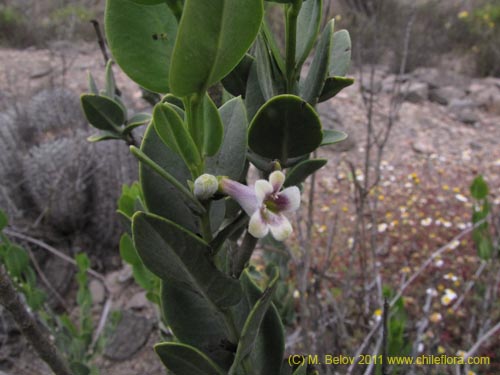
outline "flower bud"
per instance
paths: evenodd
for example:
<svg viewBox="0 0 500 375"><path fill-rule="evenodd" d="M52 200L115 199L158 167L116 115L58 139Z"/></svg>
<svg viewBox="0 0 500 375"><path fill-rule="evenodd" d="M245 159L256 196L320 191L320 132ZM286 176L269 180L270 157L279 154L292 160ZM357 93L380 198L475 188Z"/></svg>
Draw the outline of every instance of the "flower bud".
<svg viewBox="0 0 500 375"><path fill-rule="evenodd" d="M193 191L195 196L200 200L206 200L210 198L217 192L219 183L216 177L212 175L208 174L204 174L195 179Z"/></svg>

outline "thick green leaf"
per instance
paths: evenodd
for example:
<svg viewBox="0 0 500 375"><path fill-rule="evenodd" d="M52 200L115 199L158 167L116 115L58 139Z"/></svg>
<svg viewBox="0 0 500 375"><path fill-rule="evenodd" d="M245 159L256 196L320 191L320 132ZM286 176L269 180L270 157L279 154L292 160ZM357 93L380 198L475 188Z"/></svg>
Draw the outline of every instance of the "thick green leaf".
<svg viewBox="0 0 500 375"><path fill-rule="evenodd" d="M257 112L265 102L264 94L263 94L259 83L257 71L257 64L254 62L251 67L247 83L245 98L245 102L248 118L250 122L254 117Z"/></svg>
<svg viewBox="0 0 500 375"><path fill-rule="evenodd" d="M274 85L275 81L273 78L271 65L270 56L264 37L262 35L258 35L256 42L256 60L257 74L259 82L260 87L265 99L268 100L278 94L277 90L276 90Z"/></svg>
<svg viewBox="0 0 500 375"><path fill-rule="evenodd" d="M482 176L479 176L475 178L470 187L470 190L472 197L478 200L484 199L488 196L489 192L489 190L488 186L486 182Z"/></svg>
<svg viewBox="0 0 500 375"><path fill-rule="evenodd" d="M8 218L5 212L0 208L0 231L2 231L8 224Z"/></svg>
<svg viewBox="0 0 500 375"><path fill-rule="evenodd" d="M154 5L141 5L128 0L106 0L106 6L105 23L107 40L114 58L126 74L137 83L147 89L154 92L169 92L169 65L177 31L177 20L165 3Z"/></svg>
<svg viewBox="0 0 500 375"><path fill-rule="evenodd" d="M271 279L267 288L255 304L249 314L247 318L241 333L234 362L229 373L234 375L241 361L253 351L260 331L263 320L271 304L279 276L278 270L275 267L274 274Z"/></svg>
<svg viewBox="0 0 500 375"><path fill-rule="evenodd" d="M23 272L25 271L29 264L29 256L26 251L22 248L16 245L12 245L8 247L8 250L5 256L5 263L9 272L12 277L21 277Z"/></svg>
<svg viewBox="0 0 500 375"><path fill-rule="evenodd" d="M116 95L116 84L112 68L113 62L112 60L109 60L106 65L105 74L105 95L110 98L114 99Z"/></svg>
<svg viewBox="0 0 500 375"><path fill-rule="evenodd" d="M166 0L129 0L132 1L134 3L142 5L154 5L161 4L166 2Z"/></svg>
<svg viewBox="0 0 500 375"><path fill-rule="evenodd" d="M275 36L271 30L266 19L263 20L262 27L262 31L264 35L267 44L270 50L272 56L280 72L286 72L285 62L277 42Z"/></svg>
<svg viewBox="0 0 500 375"><path fill-rule="evenodd" d="M287 173L285 182L284 183L284 187L292 186L296 186L307 180L305 179L328 163L326 159L312 159L310 160L306 160L301 162L294 167Z"/></svg>
<svg viewBox="0 0 500 375"><path fill-rule="evenodd" d="M318 102L318 100L322 92L328 72L330 55L329 53L332 41L333 41L334 25L334 20L332 19L326 26L322 34L313 60L307 76L301 86L301 96L314 107Z"/></svg>
<svg viewBox="0 0 500 375"><path fill-rule="evenodd" d="M221 81L224 87L228 92L234 96L240 96L244 97L246 92L247 81L249 76L251 66L254 60L252 56L246 53L243 58L233 70L225 77Z"/></svg>
<svg viewBox="0 0 500 375"><path fill-rule="evenodd" d="M323 139L321 143L321 146L329 145L337 143L347 139L348 135L345 133L341 131L333 130L323 130Z"/></svg>
<svg viewBox="0 0 500 375"><path fill-rule="evenodd" d="M166 218L173 220L180 225L192 231L197 231L197 221L190 208L190 203L176 187L161 177L149 167L143 163L140 163L140 177L141 187L146 207L151 212ZM192 177L189 171L181 157L164 145L157 133L152 124L147 128L142 142L141 149L145 154L176 179L187 187L187 182Z"/></svg>
<svg viewBox="0 0 500 375"><path fill-rule="evenodd" d="M115 133L104 132L102 133L93 135L88 137L87 140L88 141L93 143L108 140L119 140L123 139L122 136L118 135Z"/></svg>
<svg viewBox="0 0 500 375"><path fill-rule="evenodd" d="M152 117L151 114L142 112L140 112L135 114L130 118L129 118L127 122L127 126L129 126L137 124L142 124L146 123L151 120Z"/></svg>
<svg viewBox="0 0 500 375"><path fill-rule="evenodd" d="M254 347L245 361L251 363L254 374L279 374L283 358L285 341L284 336L284 329L278 312L272 303L261 323ZM241 300L239 304L232 308L237 329L242 332L248 317L253 308L262 296L262 292L249 275L248 271L244 271L240 278L245 297Z"/></svg>
<svg viewBox="0 0 500 375"><path fill-rule="evenodd" d="M229 277L218 271L208 258L210 250L207 244L194 234L174 223L158 216L139 212L134 215L132 228L135 247L145 266L163 280L177 284L203 297L215 306L226 307L237 304L241 297L241 288L238 281Z"/></svg>
<svg viewBox="0 0 500 375"><path fill-rule="evenodd" d="M203 122L204 126L203 145L203 152L205 156L212 156L216 154L220 148L223 140L224 132L223 124L218 110L215 104L208 94L205 94L203 102Z"/></svg>
<svg viewBox="0 0 500 375"><path fill-rule="evenodd" d="M351 58L351 41L349 33L347 30L341 30L334 33L333 38L333 42L331 46L330 59L329 76L332 77L338 76L339 77L344 77L348 72L350 64Z"/></svg>
<svg viewBox="0 0 500 375"><path fill-rule="evenodd" d="M131 265L135 265L142 264L141 260L135 249L132 239L128 233L124 233L121 237L119 246L121 258L126 262Z"/></svg>
<svg viewBox="0 0 500 375"><path fill-rule="evenodd" d="M125 121L125 115L121 107L113 100L107 97L94 95L95 94L85 94L81 96L81 102L83 110L88 122L95 128L113 133L121 132L119 128Z"/></svg>
<svg viewBox="0 0 500 375"><path fill-rule="evenodd" d="M278 159L284 163L288 158L300 156L314 151L321 143L323 137L320 120L313 107L299 97L291 95L281 95L273 98L266 103L257 113L251 123L249 131L249 147L256 153L264 157L272 159Z"/></svg>
<svg viewBox="0 0 500 375"><path fill-rule="evenodd" d="M237 65L251 45L259 30L263 15L263 7L262 0L213 0L209 1L191 0L186 0L175 46L173 53L170 74L170 84L173 93L180 97L203 92L210 86L224 77Z"/></svg>
<svg viewBox="0 0 500 375"><path fill-rule="evenodd" d="M180 343L166 342L165 343L157 344L154 348L156 352L165 366L176 375L225 375L225 372L220 369L212 360L199 350L191 346Z"/></svg>
<svg viewBox="0 0 500 375"><path fill-rule="evenodd" d="M327 100L335 95L343 89L353 84L354 80L349 78L344 78L349 69L351 57L351 42L349 34L346 30L341 30L334 33L330 48L329 66L328 71L328 76L319 99L320 102Z"/></svg>
<svg viewBox="0 0 500 375"><path fill-rule="evenodd" d="M197 293L174 282L166 281L161 281L161 308L165 321L168 325L178 340L195 347L201 350L225 369L229 368L232 362L232 358L233 354L219 345L224 342L229 342L230 333L225 318L221 310L217 308L206 298L202 295Z"/></svg>
<svg viewBox="0 0 500 375"><path fill-rule="evenodd" d="M220 109L220 114L224 128L224 136L221 148L215 156L206 159L206 172L215 175L220 175L227 176L232 179L238 180L243 170L246 158L248 121L244 104L240 96L232 99L223 105Z"/></svg>
<svg viewBox="0 0 500 375"><path fill-rule="evenodd" d="M339 93L343 89L350 86L354 83L354 79L350 78L342 77L334 76L336 77L328 77L325 82L324 86L318 101L321 102L325 101L333 97Z"/></svg>
<svg viewBox="0 0 500 375"><path fill-rule="evenodd" d="M98 89L95 81L93 76L89 71L88 73L88 84L90 93L97 95L99 94L99 90Z"/></svg>
<svg viewBox="0 0 500 375"><path fill-rule="evenodd" d="M305 363L304 364L300 365L299 366L293 373L293 375L307 375L307 364ZM304 358L304 363L305 361L305 359Z"/></svg>
<svg viewBox="0 0 500 375"><path fill-rule="evenodd" d="M153 113L153 123L158 134L164 143L173 151L182 157L189 169L195 173L196 170L201 163L201 158L198 150L188 130L185 126L183 121L174 108L169 104L162 104L160 103L155 106Z"/></svg>
<svg viewBox="0 0 500 375"><path fill-rule="evenodd" d="M308 56L313 47L320 29L323 0L308 0L303 3L297 21L297 43L295 59L296 58L297 67L301 67Z"/></svg>

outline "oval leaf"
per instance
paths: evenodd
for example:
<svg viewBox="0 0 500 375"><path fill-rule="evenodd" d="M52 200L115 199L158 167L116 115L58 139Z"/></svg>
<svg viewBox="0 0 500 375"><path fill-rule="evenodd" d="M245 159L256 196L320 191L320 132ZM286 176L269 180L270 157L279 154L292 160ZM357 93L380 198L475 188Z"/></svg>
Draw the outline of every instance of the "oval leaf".
<svg viewBox="0 0 500 375"><path fill-rule="evenodd" d="M243 170L246 158L248 121L244 104L241 97L231 99L220 108L220 114L224 128L224 136L221 148L215 156L206 159L206 172L215 175L223 175L235 180L239 179Z"/></svg>
<svg viewBox="0 0 500 375"><path fill-rule="evenodd" d="M273 269L274 275L272 276L268 286L262 295L252 308L246 320L243 328L240 337L233 365L229 373L234 374L241 361L252 352L256 343L263 320L271 304L274 293L276 289L279 273L276 267Z"/></svg>
<svg viewBox="0 0 500 375"><path fill-rule="evenodd" d="M301 67L308 56L315 43L320 27L322 12L322 0L310 0L304 2L300 10L297 22L297 37L296 58L297 66Z"/></svg>
<svg viewBox="0 0 500 375"><path fill-rule="evenodd" d="M228 307L238 303L241 297L241 289L238 281L227 276L215 268L208 258L209 248L207 244L194 234L186 230L174 223L158 216L139 212L134 215L132 227L134 244L139 255L148 269L162 279L179 285L188 290L201 296L214 306L223 307Z"/></svg>
<svg viewBox="0 0 500 375"><path fill-rule="evenodd" d="M143 87L151 91L163 93L169 91L168 76L169 65L177 32L177 20L167 5L163 2L156 5L141 5L129 0L106 0L106 6L105 23L107 40L114 58L126 74L133 80Z"/></svg>
<svg viewBox="0 0 500 375"><path fill-rule="evenodd" d="M208 87L217 82L229 73L243 57L257 35L263 16L263 5L262 0L214 0L208 1L186 0L173 53L170 71L170 83L172 91L175 95L182 97L195 93L204 92Z"/></svg>
<svg viewBox="0 0 500 375"><path fill-rule="evenodd" d="M164 365L171 371L177 375L225 375L225 373L212 361L203 353L195 348L185 344L170 342L156 344L154 348Z"/></svg>
<svg viewBox="0 0 500 375"><path fill-rule="evenodd" d="M81 96L81 102L83 110L88 122L95 128L113 133L119 132L119 128L125 121L125 116L123 111L119 104L118 104L113 100L107 97L90 94L85 94Z"/></svg>
<svg viewBox="0 0 500 375"><path fill-rule="evenodd" d="M184 227L193 231L197 230L196 218L191 211L189 202L184 197L175 186L165 180L149 167L143 163L140 163L140 181L146 207L151 212L172 220ZM166 147L151 123L146 130L141 146L141 151L176 179L187 187L187 181L191 178L191 174L180 156L170 149Z"/></svg>
<svg viewBox="0 0 500 375"><path fill-rule="evenodd" d="M312 105L316 105L324 87L328 72L330 55L329 53L331 44L333 39L334 27L334 20L332 19L327 25L322 34L307 76L301 86L301 95L306 101Z"/></svg>
<svg viewBox="0 0 500 375"><path fill-rule="evenodd" d="M348 135L345 133L341 131L333 130L324 130L323 133L323 139L321 145L322 146L334 144L342 141L346 139L347 139Z"/></svg>
<svg viewBox="0 0 500 375"><path fill-rule="evenodd" d="M153 122L156 130L163 142L175 152L182 157L188 167L192 171L196 171L196 168L201 164L201 158L195 144L183 122L183 121L176 111L170 104L157 104L154 109L153 114Z"/></svg>
<svg viewBox="0 0 500 375"><path fill-rule="evenodd" d="M253 151L262 156L272 159L278 159L284 164L288 158L300 156L314 151L321 143L323 137L320 120L314 108L297 96L289 95L281 95L273 98L266 103L257 113L252 121L249 131L249 146Z"/></svg>
<svg viewBox="0 0 500 375"><path fill-rule="evenodd" d="M292 186L296 186L307 180L305 179L328 163L326 159L312 159L310 160L306 160L301 162L294 167L287 173L285 182L284 183L284 187Z"/></svg>

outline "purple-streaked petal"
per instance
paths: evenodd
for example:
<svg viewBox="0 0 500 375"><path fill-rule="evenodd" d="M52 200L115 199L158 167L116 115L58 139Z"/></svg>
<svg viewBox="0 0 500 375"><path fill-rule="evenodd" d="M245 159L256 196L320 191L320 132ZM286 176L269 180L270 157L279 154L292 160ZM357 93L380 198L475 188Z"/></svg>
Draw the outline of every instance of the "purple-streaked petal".
<svg viewBox="0 0 500 375"><path fill-rule="evenodd" d="M273 188L273 192L275 193L279 192L285 180L285 175L280 171L275 171L270 174L269 178L269 182L270 182Z"/></svg>
<svg viewBox="0 0 500 375"><path fill-rule="evenodd" d="M267 218L268 220L267 222L273 236L277 241L282 241L289 237L293 230L290 222L284 215L280 214L276 214L270 213Z"/></svg>
<svg viewBox="0 0 500 375"><path fill-rule="evenodd" d="M266 180L257 180L255 183L255 194L257 198L257 203L260 207L264 201L269 195L273 193L273 188L271 184Z"/></svg>
<svg viewBox="0 0 500 375"><path fill-rule="evenodd" d="M257 211L260 206L257 201L257 198L254 189L248 186L244 185L240 183L227 178L223 178L220 182L220 189L226 194L230 196L235 200L236 200L246 213L250 216Z"/></svg>
<svg viewBox="0 0 500 375"><path fill-rule="evenodd" d="M269 227L267 223L264 219L260 210L258 210L251 216L249 224L248 231L251 235L257 238L261 238L265 237L268 233L269 231Z"/></svg>
<svg viewBox="0 0 500 375"><path fill-rule="evenodd" d="M300 190L295 186L289 187L278 193L277 197L273 201L277 208L278 212L291 212L296 210L299 208L301 199L300 194Z"/></svg>

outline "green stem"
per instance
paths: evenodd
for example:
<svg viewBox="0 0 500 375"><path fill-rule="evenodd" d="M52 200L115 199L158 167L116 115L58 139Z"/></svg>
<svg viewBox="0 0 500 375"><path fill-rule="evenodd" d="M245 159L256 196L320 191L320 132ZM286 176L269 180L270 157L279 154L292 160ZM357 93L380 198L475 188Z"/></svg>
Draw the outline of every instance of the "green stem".
<svg viewBox="0 0 500 375"><path fill-rule="evenodd" d="M202 216L201 219L201 230L203 238L207 243L210 243L213 239L211 226L210 219L210 200L205 206L205 212Z"/></svg>
<svg viewBox="0 0 500 375"><path fill-rule="evenodd" d="M131 153L140 161L148 166L161 177L170 183L180 192L192 203L193 203L198 213L206 214L206 211L204 207L189 190L185 187L173 176L166 171L160 166L139 149L134 146L130 146Z"/></svg>
<svg viewBox="0 0 500 375"><path fill-rule="evenodd" d="M296 53L297 23L298 15L302 5L302 0L295 0L292 4L288 5L286 11L286 77L287 93L293 94L295 89L296 82L296 62L295 57Z"/></svg>

